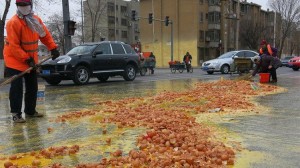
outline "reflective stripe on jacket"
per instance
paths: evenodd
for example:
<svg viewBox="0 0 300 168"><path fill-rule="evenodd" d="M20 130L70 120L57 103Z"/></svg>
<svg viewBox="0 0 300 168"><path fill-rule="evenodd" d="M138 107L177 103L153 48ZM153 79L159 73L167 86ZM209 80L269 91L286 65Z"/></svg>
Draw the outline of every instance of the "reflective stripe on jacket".
<svg viewBox="0 0 300 168"><path fill-rule="evenodd" d="M265 54L273 56L273 53L272 48L270 44L269 45L268 43L267 48L268 53L264 53L262 48L261 47L259 51L260 53L261 54Z"/></svg>
<svg viewBox="0 0 300 168"><path fill-rule="evenodd" d="M30 57L33 57L36 63L38 62L38 41L41 40L41 42L47 46L48 50L51 50L57 48L57 46L48 30L44 25L39 17L35 15L34 16L43 26L46 33L46 37L39 37L38 33L31 30L26 24L25 20L20 18L16 14L6 23L7 36L5 40L4 51L4 59L6 67L7 67L21 71L25 70L30 67L26 64L26 60Z"/></svg>

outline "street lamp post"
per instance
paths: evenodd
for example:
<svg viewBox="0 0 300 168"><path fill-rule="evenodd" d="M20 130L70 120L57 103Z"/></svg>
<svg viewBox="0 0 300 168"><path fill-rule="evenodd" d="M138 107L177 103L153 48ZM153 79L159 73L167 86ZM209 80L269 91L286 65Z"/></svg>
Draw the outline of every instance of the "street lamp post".
<svg viewBox="0 0 300 168"><path fill-rule="evenodd" d="M84 43L84 31L83 26L84 28L83 23L83 19L84 21L83 16L83 0L81 0L81 16L82 24L81 22L82 26L81 24L82 34L82 43Z"/></svg>

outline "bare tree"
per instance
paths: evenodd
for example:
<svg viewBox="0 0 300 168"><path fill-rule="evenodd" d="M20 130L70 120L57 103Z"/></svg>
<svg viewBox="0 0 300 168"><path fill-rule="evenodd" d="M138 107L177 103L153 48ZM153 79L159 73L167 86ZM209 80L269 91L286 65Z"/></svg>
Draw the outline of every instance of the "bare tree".
<svg viewBox="0 0 300 168"><path fill-rule="evenodd" d="M278 55L280 56L282 53L286 39L290 36L295 32L296 28L295 26L298 26L300 21L300 0L270 0L268 1L270 6L275 12L280 14L282 18L280 29L280 37L277 37L277 40L279 40L279 50Z"/></svg>
<svg viewBox="0 0 300 168"><path fill-rule="evenodd" d="M62 16L58 14L53 14L55 15L50 16L48 22L46 22L46 25L51 33L54 40L60 47L60 51L65 51L64 40L64 35L63 18Z"/></svg>
<svg viewBox="0 0 300 168"><path fill-rule="evenodd" d="M1 50L0 55L0 59L3 59L3 51L2 53L4 46L4 30L6 18L10 7L11 1L12 0L5 0L5 5L4 10L2 16L0 13L0 52Z"/></svg>
<svg viewBox="0 0 300 168"><path fill-rule="evenodd" d="M240 36L242 44L242 46L244 46L252 50L256 50L258 49L257 46L259 46L259 41L260 41L262 37L267 40L268 40L267 36L268 32L264 24L261 24L260 21L256 20L248 19L246 19L241 21Z"/></svg>
<svg viewBox="0 0 300 168"><path fill-rule="evenodd" d="M86 35L89 35L92 42L94 42L96 37L99 36L101 36L101 32L102 32L101 28L99 25L101 19L107 19L103 17L103 13L104 14L107 7L107 3L104 2L106 1L100 0L88 0L86 1L85 2L84 9L84 13L85 17L89 17L91 19L87 19L91 22L89 23L85 23L86 25L88 24L89 26L85 26L86 30L86 32L90 32Z"/></svg>

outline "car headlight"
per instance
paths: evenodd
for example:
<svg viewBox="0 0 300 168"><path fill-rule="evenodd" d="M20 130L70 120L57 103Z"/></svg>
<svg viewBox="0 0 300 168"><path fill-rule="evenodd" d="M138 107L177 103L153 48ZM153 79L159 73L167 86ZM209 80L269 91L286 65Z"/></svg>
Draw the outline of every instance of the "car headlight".
<svg viewBox="0 0 300 168"><path fill-rule="evenodd" d="M71 57L67 56L68 57L65 57L57 62L58 63L67 63L71 61Z"/></svg>
<svg viewBox="0 0 300 168"><path fill-rule="evenodd" d="M300 62L300 58L299 60L296 61L299 62Z"/></svg>

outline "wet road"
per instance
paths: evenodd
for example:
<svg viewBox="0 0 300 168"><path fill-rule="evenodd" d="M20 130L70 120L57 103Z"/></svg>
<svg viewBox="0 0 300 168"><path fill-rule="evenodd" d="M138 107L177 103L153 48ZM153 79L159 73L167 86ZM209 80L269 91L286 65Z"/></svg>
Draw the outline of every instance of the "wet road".
<svg viewBox="0 0 300 168"><path fill-rule="evenodd" d="M36 150L63 143L83 143L87 141L86 137L99 133L99 129L88 123L57 124L48 121L65 112L74 111L87 107L91 107L95 101L115 99L122 99L128 97L150 96L161 92L165 90L170 90L177 91L186 88L196 82L220 79L221 77L226 78L233 78L229 75L221 75L217 73L213 75L208 75L196 68L193 73L172 74L168 69L157 69L154 75L138 76L134 82L126 82L121 78L117 77L112 79L105 83L99 83L97 80L93 79L90 84L83 86L76 86L70 81L63 82L61 86L46 86L45 95L45 101L38 102L38 111L47 115L45 118L28 120L26 124L15 125L11 122L9 110L8 95L8 86L0 89L0 110L1 114L0 119L0 154L11 154ZM219 123L228 129L237 133L243 140L243 145L252 152L258 152L262 155L261 160L249 161L248 167L256 167L260 168L269 167L299 167L300 163L300 129L299 96L300 72L295 72L288 68L280 68L278 71L278 81L277 85L287 88L288 92L261 98L259 102L266 106L273 107L269 113L257 115L234 118L234 122ZM141 130L127 130L127 134L125 134L123 139L133 138L137 136ZM78 162L87 161L83 157L71 158L66 162L72 164ZM50 127L57 130L54 135L49 135L47 130ZM108 126L111 131L117 130L114 126ZM134 148L133 143L126 148ZM89 158L90 162L99 158ZM125 142L120 141L120 146Z"/></svg>

